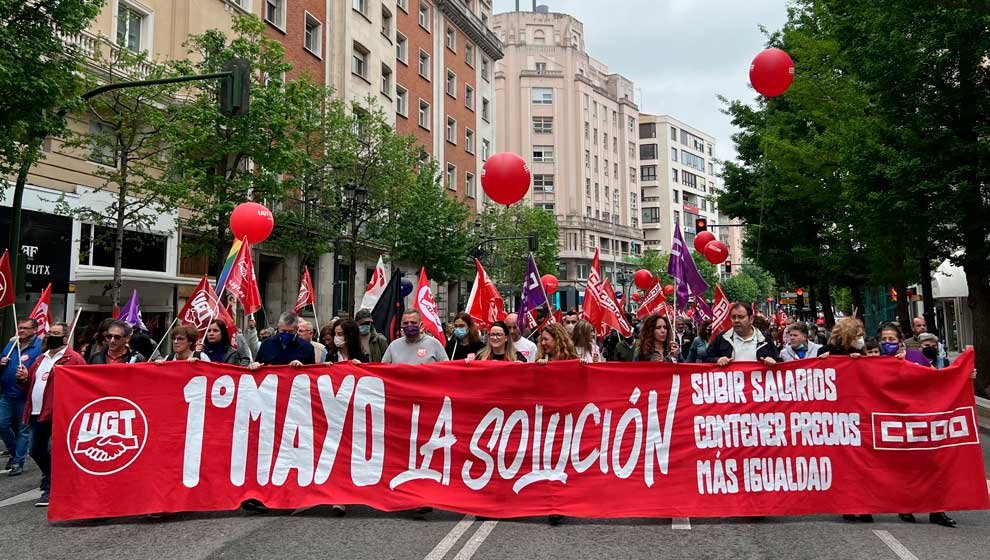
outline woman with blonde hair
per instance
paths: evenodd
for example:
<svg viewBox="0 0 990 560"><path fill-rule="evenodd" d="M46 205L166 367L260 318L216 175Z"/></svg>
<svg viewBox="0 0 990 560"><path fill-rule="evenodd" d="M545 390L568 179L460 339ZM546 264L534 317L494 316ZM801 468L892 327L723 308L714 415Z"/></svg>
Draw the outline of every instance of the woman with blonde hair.
<svg viewBox="0 0 990 560"><path fill-rule="evenodd" d="M596 342L594 328L588 321L583 320L579 320L575 325L571 334L571 339L577 353L578 359L585 363L595 363L605 361Z"/></svg>
<svg viewBox="0 0 990 560"><path fill-rule="evenodd" d="M495 321L489 329L487 343L477 354L476 359L481 360L511 361L520 362L527 362L526 358L515 349L512 339L508 334L509 331L507 325L502 321Z"/></svg>
<svg viewBox="0 0 990 560"><path fill-rule="evenodd" d="M865 352L865 329L862 321L854 317L844 317L837 322L833 328L827 346L827 351L818 355L823 358L829 355L847 355L854 358L861 357Z"/></svg>
<svg viewBox="0 0 990 560"><path fill-rule="evenodd" d="M576 359L578 358L576 350L567 332L563 326L555 322L544 327L540 336L537 354L537 363L544 364L551 360L555 361Z"/></svg>

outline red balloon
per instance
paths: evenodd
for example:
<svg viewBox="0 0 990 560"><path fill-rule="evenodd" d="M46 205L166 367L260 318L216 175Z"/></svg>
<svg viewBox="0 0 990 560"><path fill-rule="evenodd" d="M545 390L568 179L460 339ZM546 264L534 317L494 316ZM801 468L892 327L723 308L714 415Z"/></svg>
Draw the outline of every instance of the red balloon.
<svg viewBox="0 0 990 560"><path fill-rule="evenodd" d="M558 287L558 279L554 276L550 274L544 274L541 278L542 283L545 291L548 296L553 294L557 291Z"/></svg>
<svg viewBox="0 0 990 560"><path fill-rule="evenodd" d="M481 176L481 183L484 191L488 197L499 204L510 205L515 203L522 199L529 189L531 181L531 174L525 160L515 153L507 152L501 152L493 155L484 163Z"/></svg>
<svg viewBox="0 0 990 560"><path fill-rule="evenodd" d="M749 73L749 77L752 85L759 93L767 97L774 97L780 95L786 91L793 81L795 72L793 60L785 51L773 48L761 51L752 61Z"/></svg>
<svg viewBox="0 0 990 560"><path fill-rule="evenodd" d="M640 292L634 292L631 297L632 301L636 302L638 303L642 298L642 296Z"/></svg>
<svg viewBox="0 0 990 560"><path fill-rule="evenodd" d="M242 239L246 236L249 243L256 244L261 242L268 238L274 228L274 220L271 211L264 206L255 202L247 202L239 205L234 209L230 217L230 229L236 239Z"/></svg>
<svg viewBox="0 0 990 560"><path fill-rule="evenodd" d="M645 291L650 289L654 281L653 275L649 270L641 269L635 272L633 277L634 283L638 288Z"/></svg>
<svg viewBox="0 0 990 560"><path fill-rule="evenodd" d="M663 287L663 293L667 296L673 295L675 293L675 289L673 285L668 284Z"/></svg>
<svg viewBox="0 0 990 560"><path fill-rule="evenodd" d="M710 242L716 239L714 235L709 231L706 230L697 234L694 240L694 247L697 252L702 253L704 252L704 247Z"/></svg>
<svg viewBox="0 0 990 560"><path fill-rule="evenodd" d="M715 240L708 243L705 247L703 253L706 259L712 264L719 264L725 261L728 257L728 248L722 241Z"/></svg>

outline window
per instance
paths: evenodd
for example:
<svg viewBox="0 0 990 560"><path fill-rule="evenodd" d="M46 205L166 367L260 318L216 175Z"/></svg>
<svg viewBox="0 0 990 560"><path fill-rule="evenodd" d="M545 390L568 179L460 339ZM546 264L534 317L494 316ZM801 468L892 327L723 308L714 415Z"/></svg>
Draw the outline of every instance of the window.
<svg viewBox="0 0 990 560"><path fill-rule="evenodd" d="M643 207L642 210L642 220L643 224L647 224L660 223L660 208L656 207Z"/></svg>
<svg viewBox="0 0 990 560"><path fill-rule="evenodd" d="M536 64L535 62L535 67L536 73L542 75L546 73L547 67L546 63L544 62L537 62Z"/></svg>
<svg viewBox="0 0 990 560"><path fill-rule="evenodd" d="M657 144L645 144L640 146L640 160L653 160L657 159Z"/></svg>
<svg viewBox="0 0 990 560"><path fill-rule="evenodd" d="M117 22L117 44L130 50L136 53L142 52L143 48L143 28L145 21L146 15L137 11L126 3L122 2L118 3Z"/></svg>
<svg viewBox="0 0 990 560"><path fill-rule="evenodd" d="M682 129L680 132L680 142L684 145L691 147L699 152L704 153L705 149L705 143L701 138Z"/></svg>
<svg viewBox="0 0 990 560"><path fill-rule="evenodd" d="M367 16L367 0L352 0L352 6L353 10L357 11Z"/></svg>
<svg viewBox="0 0 990 560"><path fill-rule="evenodd" d="M639 138L641 139L656 138L656 123L640 123L639 128Z"/></svg>
<svg viewBox="0 0 990 560"><path fill-rule="evenodd" d="M538 29L534 31L533 38L535 44L545 44L545 31Z"/></svg>
<svg viewBox="0 0 990 560"><path fill-rule="evenodd" d="M702 188L704 184L703 180L699 181L700 177L691 173L686 171L682 171L681 176L681 184L696 189ZM700 181L701 186L697 185Z"/></svg>
<svg viewBox="0 0 990 560"><path fill-rule="evenodd" d="M705 172L705 160L702 158L686 151L682 150L681 157L681 162L685 165L693 168L703 173Z"/></svg>
<svg viewBox="0 0 990 560"><path fill-rule="evenodd" d="M629 142L628 147L628 154L630 158L635 158L635 156L636 144L633 142Z"/></svg>
<svg viewBox="0 0 990 560"><path fill-rule="evenodd" d="M384 37L385 36L390 42L392 37L392 13L383 6L382 8L381 33Z"/></svg>
<svg viewBox="0 0 990 560"><path fill-rule="evenodd" d="M284 18L285 0L265 0L265 20L278 28L284 28Z"/></svg>
<svg viewBox="0 0 990 560"><path fill-rule="evenodd" d="M456 145L457 133L457 124L455 119L448 116L446 126L446 142Z"/></svg>
<svg viewBox="0 0 990 560"><path fill-rule="evenodd" d="M456 191L457 185L457 170L456 166L452 164L447 164L446 181L446 185L448 189Z"/></svg>
<svg viewBox="0 0 990 560"><path fill-rule="evenodd" d="M584 93L583 98L583 106L584 110L587 110L589 106L589 95Z"/></svg>
<svg viewBox="0 0 990 560"><path fill-rule="evenodd" d="M115 151L112 143L111 130L108 126L98 121L93 120L89 122L90 148L89 161L99 164L113 167L117 165Z"/></svg>
<svg viewBox="0 0 990 560"><path fill-rule="evenodd" d="M635 167L631 167L630 166L629 171L630 182L635 183L637 180L636 168Z"/></svg>
<svg viewBox="0 0 990 560"><path fill-rule="evenodd" d="M603 139L602 144L603 148L607 150L608 144L608 136L607 132L603 132Z"/></svg>
<svg viewBox="0 0 990 560"><path fill-rule="evenodd" d="M418 122L419 126L427 130L431 129L430 128L430 104L420 98L419 103Z"/></svg>
<svg viewBox="0 0 990 560"><path fill-rule="evenodd" d="M679 161L678 160L677 153L678 153L677 148L672 147L671 150L671 160L675 162Z"/></svg>
<svg viewBox="0 0 990 560"><path fill-rule="evenodd" d="M482 100L482 115L481 113L482 119L486 122L490 122L490 103L488 99L484 98Z"/></svg>
<svg viewBox="0 0 990 560"><path fill-rule="evenodd" d="M473 88L469 85L465 83L465 106L473 110L475 102L474 99L474 92Z"/></svg>
<svg viewBox="0 0 990 560"><path fill-rule="evenodd" d="M407 117L408 115L408 93L405 88L397 84L396 87L396 110L397 114Z"/></svg>
<svg viewBox="0 0 990 560"><path fill-rule="evenodd" d="M396 5L401 9L407 13L408 13L408 0L397 0Z"/></svg>
<svg viewBox="0 0 990 560"><path fill-rule="evenodd" d="M680 216L680 212L678 211L674 211L674 223L678 225L682 224L681 223Z"/></svg>
<svg viewBox="0 0 990 560"><path fill-rule="evenodd" d="M636 121L634 117L628 117L628 130L631 134L635 131L636 125Z"/></svg>
<svg viewBox="0 0 990 560"><path fill-rule="evenodd" d="M549 105L553 103L553 88L532 88L531 91L532 99L532 103L535 104Z"/></svg>
<svg viewBox="0 0 990 560"><path fill-rule="evenodd" d="M122 268L127 269L166 272L168 236L164 235L128 230L125 235L129 242L124 244L122 250ZM114 264L114 251L112 245L100 241L114 238L112 229L87 223L82 223L81 227L80 246L80 264L112 268Z"/></svg>
<svg viewBox="0 0 990 560"><path fill-rule="evenodd" d="M446 94L456 99L456 74L452 71L448 69L446 76Z"/></svg>
<svg viewBox="0 0 990 560"><path fill-rule="evenodd" d="M486 161L489 157L491 148L490 147L490 141L487 139L483 139L482 144L482 161Z"/></svg>
<svg viewBox="0 0 990 560"><path fill-rule="evenodd" d="M555 203L539 203L534 205L535 208L538 208L550 213L555 213Z"/></svg>
<svg viewBox="0 0 990 560"><path fill-rule="evenodd" d="M550 174L535 174L533 177L533 188L534 192L547 193L554 193L554 175Z"/></svg>
<svg viewBox="0 0 990 560"><path fill-rule="evenodd" d="M456 30L452 27L448 26L446 29L445 40L445 44L447 48L453 52L456 52Z"/></svg>
<svg viewBox="0 0 990 560"><path fill-rule="evenodd" d="M554 151L553 146L533 146L533 162L552 163L554 160Z"/></svg>
<svg viewBox="0 0 990 560"><path fill-rule="evenodd" d="M367 68L369 52L361 43L354 42L352 46L352 66L351 70L353 74L357 75L367 80Z"/></svg>
<svg viewBox="0 0 990 560"><path fill-rule="evenodd" d="M589 140L590 138L590 125L587 121L584 124L584 136L585 140Z"/></svg>
<svg viewBox="0 0 990 560"><path fill-rule="evenodd" d="M708 164L708 174L710 175L714 175L713 165L710 161Z"/></svg>
<svg viewBox="0 0 990 560"><path fill-rule="evenodd" d="M673 203L677 204L680 203L679 191L675 189L675 190L672 191L672 199Z"/></svg>
<svg viewBox="0 0 990 560"><path fill-rule="evenodd" d="M533 117L532 119L534 132L538 134L549 134L553 132L553 117Z"/></svg>
<svg viewBox="0 0 990 560"><path fill-rule="evenodd" d="M475 63L475 49L474 45L469 42L466 42L465 49L465 61L467 65L473 68Z"/></svg>
<svg viewBox="0 0 990 560"><path fill-rule="evenodd" d="M466 173L465 179L466 191L466 196L472 198L476 198L476 189L475 176L471 173Z"/></svg>
<svg viewBox="0 0 990 560"><path fill-rule="evenodd" d="M707 154L710 158L711 157L713 156L712 151L713 153L713 149L711 144L707 144Z"/></svg>
<svg viewBox="0 0 990 560"><path fill-rule="evenodd" d="M469 153L473 154L475 152L474 131L470 129L465 129L465 150Z"/></svg>
<svg viewBox="0 0 990 560"><path fill-rule="evenodd" d="M322 27L320 21L316 19L307 12L305 16L304 49L319 57L321 55L322 35L321 31Z"/></svg>
<svg viewBox="0 0 990 560"><path fill-rule="evenodd" d="M396 59L408 65L408 39L402 34L398 32L396 34Z"/></svg>
<svg viewBox="0 0 990 560"><path fill-rule="evenodd" d="M613 136L613 140L612 145L613 149L613 153L617 154L617 137Z"/></svg>
<svg viewBox="0 0 990 560"><path fill-rule="evenodd" d="M643 181L657 181L657 167L658 166L654 165L641 166L641 172L640 179Z"/></svg>
<svg viewBox="0 0 990 560"><path fill-rule="evenodd" d="M618 179L618 165L617 163L613 163L613 177L614 179Z"/></svg>
<svg viewBox="0 0 990 560"><path fill-rule="evenodd" d="M590 168L590 152L589 150L585 150L584 157L585 168Z"/></svg>
<svg viewBox="0 0 990 560"><path fill-rule="evenodd" d="M426 30L426 31L430 31L430 7L424 2L420 0L419 5L418 20L419 26Z"/></svg>
<svg viewBox="0 0 990 560"><path fill-rule="evenodd" d="M578 279L587 279L588 275L589 265L585 264L578 263L576 266L576 270ZM590 211L589 214L590 216Z"/></svg>
<svg viewBox="0 0 990 560"><path fill-rule="evenodd" d="M482 77L485 81L490 81L489 72L490 63L488 59L484 57L482 57L481 73Z"/></svg>
<svg viewBox="0 0 990 560"><path fill-rule="evenodd" d="M393 89L392 84L392 70L386 65L382 63L381 72L381 93L391 98Z"/></svg>
<svg viewBox="0 0 990 560"><path fill-rule="evenodd" d="M418 71L419 75L427 80L431 80L430 63L430 55L421 49L419 53Z"/></svg>
<svg viewBox="0 0 990 560"><path fill-rule="evenodd" d="M670 128L670 132L671 140L676 141L678 140L678 129L672 126Z"/></svg>
<svg viewBox="0 0 990 560"><path fill-rule="evenodd" d="M678 170L676 169L672 169L672 179L674 183L677 183L678 181Z"/></svg>

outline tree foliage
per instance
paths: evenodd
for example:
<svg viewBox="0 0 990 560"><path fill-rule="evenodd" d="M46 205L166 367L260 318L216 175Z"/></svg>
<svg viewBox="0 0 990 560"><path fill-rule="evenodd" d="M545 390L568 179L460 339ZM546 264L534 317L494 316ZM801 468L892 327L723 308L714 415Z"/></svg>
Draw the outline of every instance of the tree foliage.
<svg viewBox="0 0 990 560"><path fill-rule="evenodd" d="M557 259L559 252L559 231L556 219L553 214L541 209L519 204L504 206L490 203L478 217L477 242L490 238L514 237L522 239L502 240L483 245L485 255L482 260L487 271L503 294L520 293L525 275L530 244L526 238L531 231L538 235L538 249L534 254L537 266L541 274L557 275Z"/></svg>

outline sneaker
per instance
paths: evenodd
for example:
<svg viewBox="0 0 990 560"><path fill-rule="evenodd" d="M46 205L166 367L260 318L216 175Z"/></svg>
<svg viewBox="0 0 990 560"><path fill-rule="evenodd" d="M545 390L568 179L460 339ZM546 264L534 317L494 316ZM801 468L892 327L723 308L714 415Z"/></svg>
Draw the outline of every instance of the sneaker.
<svg viewBox="0 0 990 560"><path fill-rule="evenodd" d="M0 474L5 473L9 473L13 465L12 461L12 457L11 459L8 459L3 469L0 469Z"/></svg>
<svg viewBox="0 0 990 560"><path fill-rule="evenodd" d="M563 515L559 514L552 514L548 516L549 525L556 526L560 524L564 517Z"/></svg>
<svg viewBox="0 0 990 560"><path fill-rule="evenodd" d="M910 513L902 513L898 515L899 519L904 522L909 523L916 523L916 519L914 515Z"/></svg>
<svg viewBox="0 0 990 560"><path fill-rule="evenodd" d="M331 506L331 514L335 517L342 517L346 515L346 507L343 505L335 505L337 504Z"/></svg>
<svg viewBox="0 0 990 560"><path fill-rule="evenodd" d="M945 514L944 512L937 512L935 513L931 513L929 517L931 523L951 528L956 526L956 522Z"/></svg>
<svg viewBox="0 0 990 560"><path fill-rule="evenodd" d="M421 520L425 519L426 515L432 512L434 508L427 506L419 507L413 510L413 518Z"/></svg>
<svg viewBox="0 0 990 560"><path fill-rule="evenodd" d="M9 477L17 476L23 474L23 465L18 464L16 465L12 465L8 473Z"/></svg>
<svg viewBox="0 0 990 560"><path fill-rule="evenodd" d="M862 514L858 516L858 522L872 523L874 522L874 518L873 518L872 514Z"/></svg>
<svg viewBox="0 0 990 560"><path fill-rule="evenodd" d="M245 500L241 505L244 510L255 513L267 513L270 511L268 507L264 505L261 501L254 499Z"/></svg>
<svg viewBox="0 0 990 560"><path fill-rule="evenodd" d="M50 497L50 491L44 491L39 499L35 504L36 507L46 507L49 505Z"/></svg>

